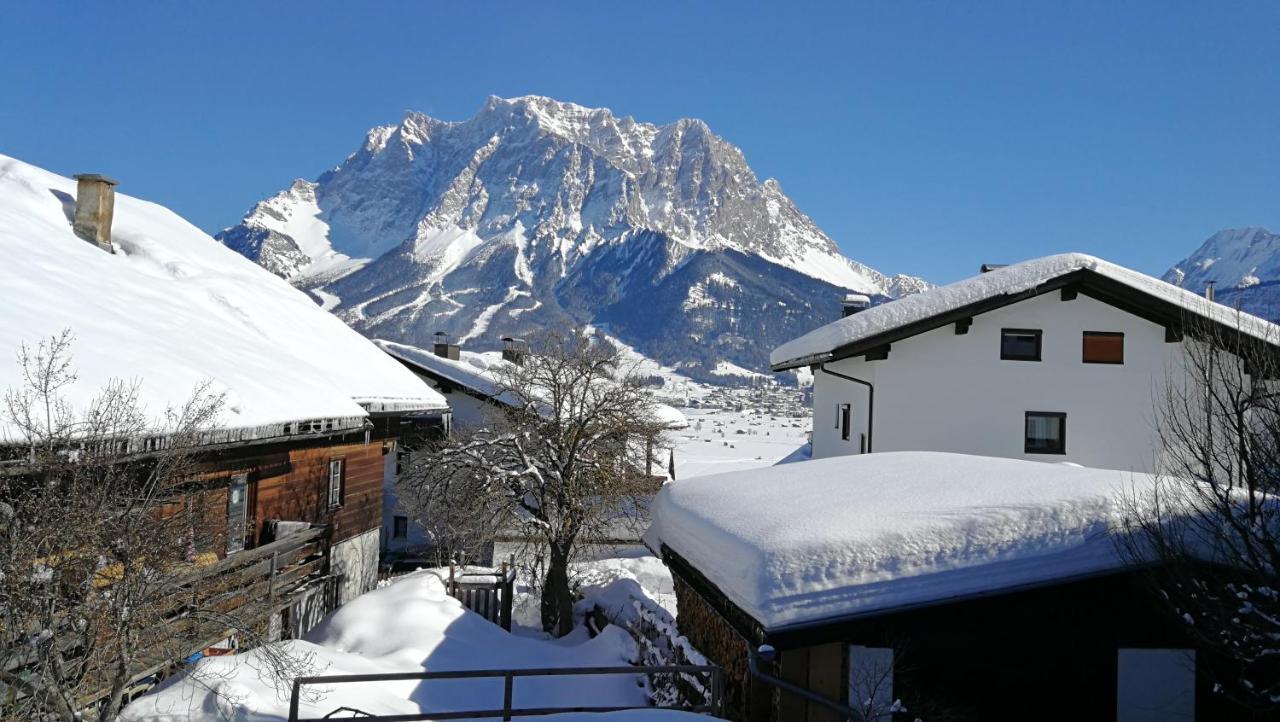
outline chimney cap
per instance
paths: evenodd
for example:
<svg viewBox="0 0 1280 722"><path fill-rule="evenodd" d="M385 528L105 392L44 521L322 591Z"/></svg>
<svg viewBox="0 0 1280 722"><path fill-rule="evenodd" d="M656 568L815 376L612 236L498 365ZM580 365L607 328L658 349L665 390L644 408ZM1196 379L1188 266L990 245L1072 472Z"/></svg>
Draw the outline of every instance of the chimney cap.
<svg viewBox="0 0 1280 722"><path fill-rule="evenodd" d="M118 185L118 181L105 175L94 173L73 174L73 178L78 181L91 181L102 182L113 186Z"/></svg>
<svg viewBox="0 0 1280 722"><path fill-rule="evenodd" d="M999 263L983 263L980 267L980 273L987 273L1007 266L1009 264Z"/></svg>
<svg viewBox="0 0 1280 722"><path fill-rule="evenodd" d="M846 305L869 305L871 301L870 297L865 294L857 293L848 293L844 296L843 303Z"/></svg>

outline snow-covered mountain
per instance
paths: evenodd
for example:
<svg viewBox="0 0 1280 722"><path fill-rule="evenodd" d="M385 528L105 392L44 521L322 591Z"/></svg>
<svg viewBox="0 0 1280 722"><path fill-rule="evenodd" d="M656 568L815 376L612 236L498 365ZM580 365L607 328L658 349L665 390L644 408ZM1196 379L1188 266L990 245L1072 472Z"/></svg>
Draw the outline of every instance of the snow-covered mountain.
<svg viewBox="0 0 1280 722"><path fill-rule="evenodd" d="M526 335L543 326L592 323L650 356L707 379L725 362L764 371L771 347L839 316L839 297L847 288L884 299L920 290L928 284L909 276L890 277L843 256L834 242L792 203L775 180L758 180L739 149L713 134L701 120L685 119L661 126L531 95L509 100L491 97L473 118L448 123L411 111L399 124L373 128L358 151L314 182L302 181L255 206L240 223L217 236L225 244L315 295L318 300L365 334L422 345L437 331L450 332L472 348L492 348L502 335Z"/></svg>
<svg viewBox="0 0 1280 722"><path fill-rule="evenodd" d="M1215 282L1216 300L1274 321L1280 321L1280 235L1256 227L1220 231L1209 238L1189 257L1176 264L1163 275L1164 280L1197 292L1202 292L1210 281Z"/></svg>

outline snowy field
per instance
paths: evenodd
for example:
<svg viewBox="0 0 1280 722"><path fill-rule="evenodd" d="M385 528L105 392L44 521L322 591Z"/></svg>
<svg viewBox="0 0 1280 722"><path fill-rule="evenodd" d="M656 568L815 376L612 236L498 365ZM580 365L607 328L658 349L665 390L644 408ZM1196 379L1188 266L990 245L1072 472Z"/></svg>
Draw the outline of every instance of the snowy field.
<svg viewBox="0 0 1280 722"><path fill-rule="evenodd" d="M670 433L676 440L676 479L771 466L806 444L812 420L808 417L796 418L770 415L760 411L702 410L687 408L682 410L689 419L691 427Z"/></svg>
<svg viewBox="0 0 1280 722"><path fill-rule="evenodd" d="M441 578L431 571L419 571L358 598L333 613L303 639L280 643L297 658L310 660L310 675L360 674L505 668L616 666L629 664L638 656L635 641L618 627L607 627L594 639L582 628L555 642L507 633L447 596ZM232 719L244 722L287 720L289 698L261 675L262 657L257 650L241 654L200 660L193 673L169 679L158 691L142 697L127 708L124 718L132 721L167 722ZM321 687L301 704L302 717L321 717L342 706L384 715L502 707L502 679L352 683ZM585 685L582 677L517 679L513 688L516 706L644 706L647 698L639 676L593 676ZM602 563L592 586L641 579L647 584L671 584L658 561ZM562 722L683 722L707 717L659 710L640 710L605 714L566 714L537 718Z"/></svg>

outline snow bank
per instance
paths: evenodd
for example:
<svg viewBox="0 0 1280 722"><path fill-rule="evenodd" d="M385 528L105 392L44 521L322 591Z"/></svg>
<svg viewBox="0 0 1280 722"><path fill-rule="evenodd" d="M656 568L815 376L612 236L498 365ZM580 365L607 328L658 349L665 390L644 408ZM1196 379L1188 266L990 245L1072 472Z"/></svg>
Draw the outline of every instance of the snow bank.
<svg viewBox="0 0 1280 722"><path fill-rule="evenodd" d="M1028 461L930 452L889 452L807 461L747 471L681 480L665 485L654 503L654 521L644 539L653 550L665 545L692 564L735 603L768 628L988 592L1122 567L1111 533L1120 515L1119 496L1154 484L1151 476Z"/></svg>
<svg viewBox="0 0 1280 722"><path fill-rule="evenodd" d="M339 419L357 427L370 410L443 409L444 399L333 315L321 309L303 293L220 244L164 207L121 194L116 195L113 230L114 255L74 236L69 218L74 206L76 182L0 154L0 286L9 323L0 325L0 388L20 386L20 370L12 361L21 343L34 344L67 328L75 333L74 360L80 379L68 392L68 401L82 409L112 378L137 379L142 385L141 400L155 417L187 399L198 384L208 381L229 399L220 423L230 429L253 429L297 420ZM14 431L0 424L0 439Z"/></svg>
<svg viewBox="0 0 1280 722"><path fill-rule="evenodd" d="M620 628L607 629L589 641L584 634L553 642L514 636L467 610L445 593L441 578L430 572L417 572L355 599L329 616L303 640L281 643L297 655L312 655L315 675L513 668L626 665L635 656L635 644ZM200 660L193 674L183 675L127 707L124 719L136 722L171 722L217 718L218 714L246 722L287 718L288 694L278 695L274 686L259 677L260 654L253 651L244 654ZM440 712L502 706L502 679L417 681L340 684L316 688L324 696L303 702L302 716L318 717L346 705L374 714L406 714L425 711ZM513 699L518 706L645 705L646 696L637 675L516 679ZM604 716L562 715L545 719L662 722L687 718L673 713L645 711Z"/></svg>
<svg viewBox="0 0 1280 722"><path fill-rule="evenodd" d="M806 362L847 344L911 323L929 318L981 301L1003 295L1012 295L1028 291L1052 279L1080 270L1088 270L1201 316L1231 327L1238 327L1242 332L1272 343L1280 342L1280 327L1262 319L1207 300L1201 296L1160 280L1086 254L1068 253L1035 259L1001 268L948 285L909 295L832 322L780 346L771 353L770 361L773 366Z"/></svg>

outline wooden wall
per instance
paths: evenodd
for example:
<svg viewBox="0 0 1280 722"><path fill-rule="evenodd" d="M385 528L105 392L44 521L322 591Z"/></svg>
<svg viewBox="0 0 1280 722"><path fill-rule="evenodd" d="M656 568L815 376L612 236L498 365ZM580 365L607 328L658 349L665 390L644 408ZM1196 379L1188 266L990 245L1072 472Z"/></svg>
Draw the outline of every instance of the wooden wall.
<svg viewBox="0 0 1280 722"><path fill-rule="evenodd" d="M368 530L380 528L384 464L383 443L376 439L368 443L340 443L288 450L289 471L284 474L260 479L250 485L250 526L253 530L254 543L263 538L266 522L271 519L335 524L333 542L346 540ZM329 462L334 459L345 459L345 492L343 505L333 510L328 507L328 484Z"/></svg>
<svg viewBox="0 0 1280 722"><path fill-rule="evenodd" d="M781 650L782 675L797 682L808 678L808 687L847 702L847 644L895 649L893 694L907 706L909 718L988 721L1040 719L1107 721L1116 718L1118 649L1125 648L1195 648L1183 624L1155 598L1149 577L1131 572L890 614L805 632L806 639L778 637L771 639ZM1213 681L1207 673L1208 661L1203 649L1197 652L1196 718L1200 720L1262 720L1276 717L1253 715L1213 693ZM789 722L826 722L829 718L818 710L784 703L777 719Z"/></svg>
<svg viewBox="0 0 1280 722"><path fill-rule="evenodd" d="M212 550L224 557L227 536L235 531L227 529L227 491L232 479L239 474L248 474L248 509L244 533L246 549L266 543L266 528L268 520L303 521L334 526L332 542L341 542L368 531L380 529L385 453L394 453L394 438L373 436L367 444L362 433L344 436L306 439L220 450L204 460L201 476L208 489L203 495L206 509L219 537ZM329 461L338 458L345 460L344 501L340 507L331 510L328 504Z"/></svg>

